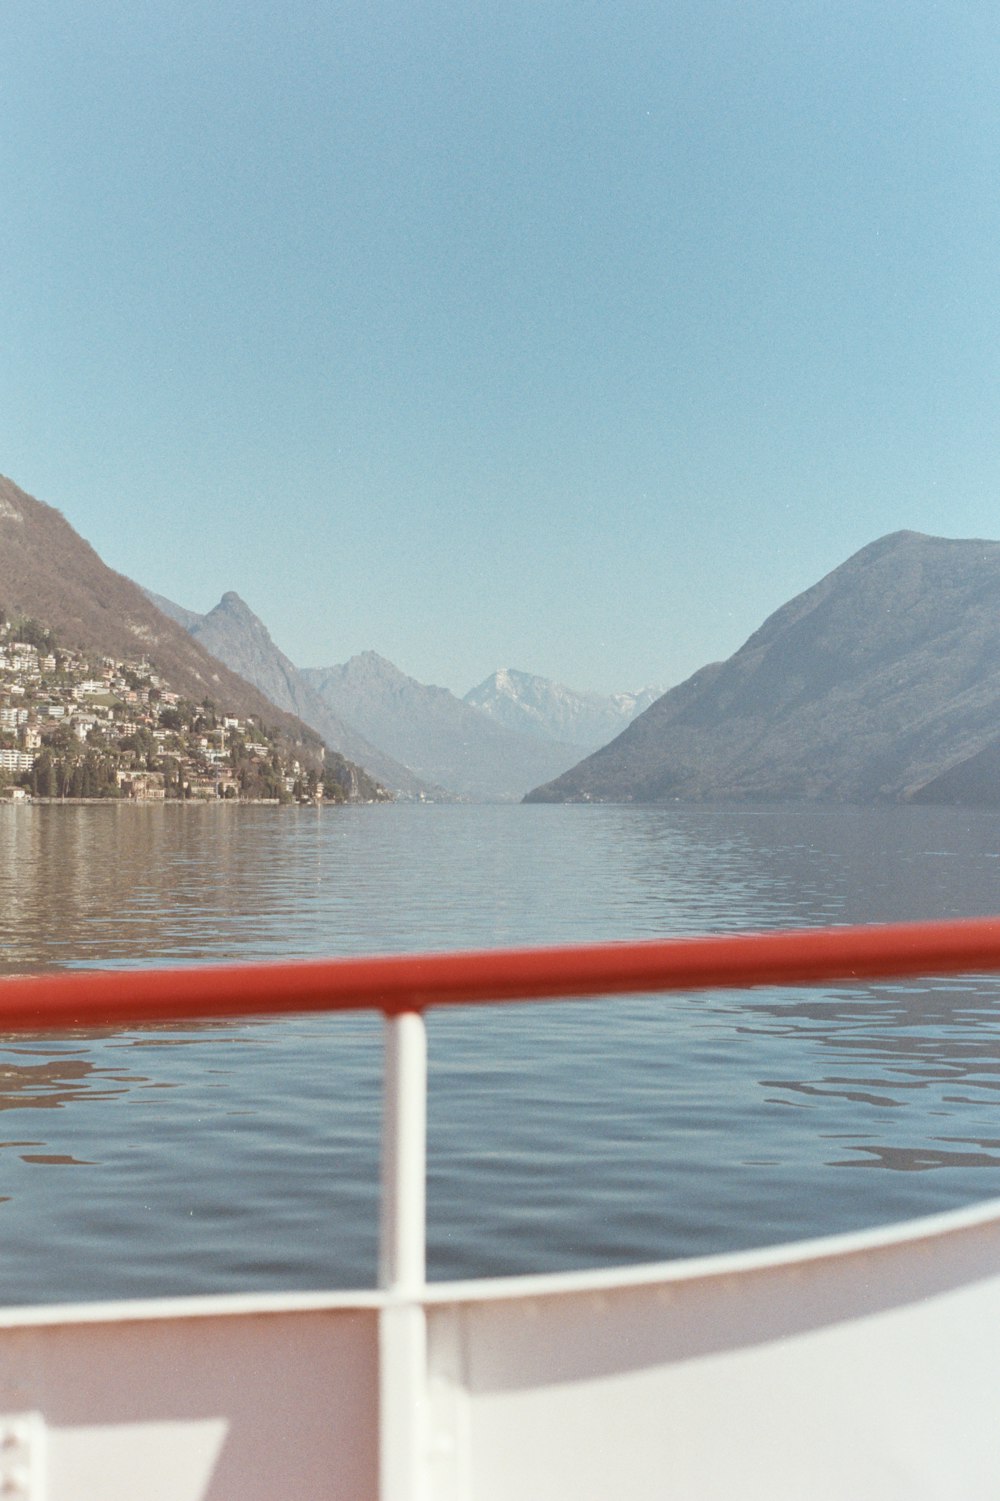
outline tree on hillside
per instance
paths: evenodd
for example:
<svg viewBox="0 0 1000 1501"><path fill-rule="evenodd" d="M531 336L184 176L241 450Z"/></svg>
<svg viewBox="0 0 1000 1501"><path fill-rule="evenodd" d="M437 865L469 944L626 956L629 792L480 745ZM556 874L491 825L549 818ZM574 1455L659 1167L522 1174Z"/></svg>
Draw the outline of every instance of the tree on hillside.
<svg viewBox="0 0 1000 1501"><path fill-rule="evenodd" d="M21 617L15 622L13 630L14 639L35 647L41 652L47 654L51 652L56 644L54 634L39 622L31 617Z"/></svg>

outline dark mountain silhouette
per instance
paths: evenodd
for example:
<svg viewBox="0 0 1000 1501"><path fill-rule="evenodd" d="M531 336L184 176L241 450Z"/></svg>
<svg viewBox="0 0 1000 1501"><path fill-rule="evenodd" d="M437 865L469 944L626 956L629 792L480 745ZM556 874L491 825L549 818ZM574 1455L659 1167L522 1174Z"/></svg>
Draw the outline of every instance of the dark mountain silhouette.
<svg viewBox="0 0 1000 1501"><path fill-rule="evenodd" d="M252 717L277 731L312 760L320 754L322 737L298 718L275 705L262 692L216 658L175 621L160 611L136 584L108 567L57 510L26 494L10 480L0 476L0 605L9 617L29 616L53 630L60 644L90 653L131 660L145 656L173 690L197 703L208 697L221 710ZM357 768L351 768L351 782L363 797L375 789Z"/></svg>
<svg viewBox="0 0 1000 1501"><path fill-rule="evenodd" d="M1000 542L952 540L899 531L868 546L769 618L729 661L709 665L656 702L613 741L564 775L530 793L529 800L635 802L808 799L865 803L876 801L1000 801L1000 787L990 769L1000 770Z"/></svg>
<svg viewBox="0 0 1000 1501"><path fill-rule="evenodd" d="M448 798L448 794L418 778L405 766L373 744L326 705L287 656L274 643L264 624L235 592L228 591L211 611L202 616L150 591L144 591L159 609L183 626L210 654L256 686L272 702L292 713L314 729L331 749L361 764L387 787L410 797Z"/></svg>
<svg viewBox="0 0 1000 1501"><path fill-rule="evenodd" d="M303 676L327 706L359 728L369 738L421 775L471 800L496 801L520 799L540 776L552 775L575 762L581 748L516 733L460 699L445 688L421 684L372 651L359 654L340 666L303 670Z"/></svg>

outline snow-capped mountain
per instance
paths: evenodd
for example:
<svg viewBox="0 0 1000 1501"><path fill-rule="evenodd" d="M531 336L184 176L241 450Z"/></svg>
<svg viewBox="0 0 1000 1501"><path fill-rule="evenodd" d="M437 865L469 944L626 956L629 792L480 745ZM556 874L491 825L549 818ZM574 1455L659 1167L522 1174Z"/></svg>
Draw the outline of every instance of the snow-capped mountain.
<svg viewBox="0 0 1000 1501"><path fill-rule="evenodd" d="M509 668L501 668L464 696L464 701L510 729L542 739L573 743L595 748L604 745L621 733L631 721L666 691L660 687L646 688L633 693L625 692L607 696L589 692L579 692L539 676Z"/></svg>
<svg viewBox="0 0 1000 1501"><path fill-rule="evenodd" d="M507 801L524 796L536 767L543 763L564 770L578 761L581 742L566 744L520 732L479 711L444 688L420 683L371 650L341 665L320 669L303 669L302 678L330 710L356 726L368 738L422 777L473 801Z"/></svg>

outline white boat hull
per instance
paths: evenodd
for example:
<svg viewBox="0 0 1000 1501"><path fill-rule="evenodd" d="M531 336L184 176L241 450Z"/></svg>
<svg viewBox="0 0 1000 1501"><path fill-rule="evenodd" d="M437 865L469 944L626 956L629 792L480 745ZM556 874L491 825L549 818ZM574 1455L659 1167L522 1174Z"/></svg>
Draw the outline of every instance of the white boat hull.
<svg viewBox="0 0 1000 1501"><path fill-rule="evenodd" d="M426 1286L415 1300L388 1293L251 1296L12 1310L0 1312L0 1492L43 1501L370 1501L378 1495L437 1501L667 1501L793 1501L994 1500L1000 1493L996 1416L1000 1391L1000 1201L884 1230L744 1254L621 1270ZM425 1329L425 1358L407 1373L412 1419L395 1472L385 1461L385 1372L379 1366L388 1328L400 1318ZM16 1471L21 1490L1 1491Z"/></svg>
<svg viewBox="0 0 1000 1501"><path fill-rule="evenodd" d="M239 1014L380 1007L386 1013L379 1292L235 1297L0 1311L0 1495L31 1501L571 1501L998 1501L1000 1456L994 1430L1000 1391L1000 1201L888 1229L732 1256L558 1276L428 1285L425 1278L426 1034L421 1010L429 1005L868 977L1000 970L1000 920L455 955L422 955L217 969L30 976L4 982L0 1010L16 1029Z"/></svg>

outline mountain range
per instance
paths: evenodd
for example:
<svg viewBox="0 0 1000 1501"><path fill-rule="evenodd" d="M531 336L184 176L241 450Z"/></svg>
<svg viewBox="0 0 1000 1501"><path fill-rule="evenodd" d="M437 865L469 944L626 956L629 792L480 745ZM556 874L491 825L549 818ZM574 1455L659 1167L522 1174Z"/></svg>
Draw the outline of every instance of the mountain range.
<svg viewBox="0 0 1000 1501"><path fill-rule="evenodd" d="M212 610L201 615L147 590L148 598L217 658L258 687L269 699L311 725L332 748L360 763L387 786L406 796L435 800L516 801L541 778L560 774L603 737L621 728L639 700L635 694L609 698L580 694L539 677L502 668L462 700L445 688L420 683L371 650L327 668L297 668L275 644L263 623L234 591L227 592ZM569 743L559 737L566 728L580 730L578 738Z"/></svg>
<svg viewBox="0 0 1000 1501"><path fill-rule="evenodd" d="M541 739L560 741L593 750L613 739L640 713L664 693L664 688L647 688L635 693L620 693L608 696L578 692L539 676L509 668L500 668L464 696L464 702L478 709L509 729Z"/></svg>
<svg viewBox="0 0 1000 1501"><path fill-rule="evenodd" d="M43 622L65 646L122 659L145 657L173 690L197 704L209 698L223 711L262 721L315 764L325 741L357 797L374 788L357 763L409 796L528 801L693 802L800 800L861 803L901 801L1000 805L1000 543L898 532L872 543L771 615L729 660L708 665L663 695L582 695L515 669L500 669L461 699L444 689L418 683L372 651L334 667L298 670L274 644L261 620L231 591L204 617L145 591L108 567L60 514L0 476L0 609ZM592 744L638 710L637 717L596 750Z"/></svg>
<svg viewBox="0 0 1000 1501"><path fill-rule="evenodd" d="M580 759L586 744L564 745L512 731L442 688L421 684L372 651L360 654L341 665L317 669L298 669L275 644L263 623L232 590L203 616L151 592L147 597L213 655L256 685L269 699L308 722L329 745L362 765L386 785L404 796L434 800L517 801L541 777L556 775Z"/></svg>
<svg viewBox="0 0 1000 1501"><path fill-rule="evenodd" d="M731 658L705 667L655 702L613 741L529 796L528 801L694 802L763 800L1000 802L1000 542L949 540L903 530L872 543L768 618Z"/></svg>
<svg viewBox="0 0 1000 1501"><path fill-rule="evenodd" d="M342 715L419 776L438 783L466 799L478 801L517 800L536 782L539 766L551 768L541 776L556 775L578 761L584 747L546 740L509 729L440 686L423 685L371 650L354 657L342 665L303 671L305 680L326 705Z"/></svg>
<svg viewBox="0 0 1000 1501"><path fill-rule="evenodd" d="M66 646L122 658L146 655L174 690L196 703L208 698L236 714L260 719L309 756L318 756L322 745L352 769L346 780L362 794L370 787L361 770L405 796L436 799L516 800L538 782L558 775L576 762L594 744L589 730L567 744L558 737L573 719L565 709L545 726L537 710L514 724L439 687L420 684L371 651L335 667L300 671L275 645L262 621L231 591L205 616L149 592L109 568L57 510L24 493L14 482L0 476L0 608L42 620ZM549 683L546 688L553 705L586 698ZM542 680L510 674L532 685L535 699L540 701Z"/></svg>

